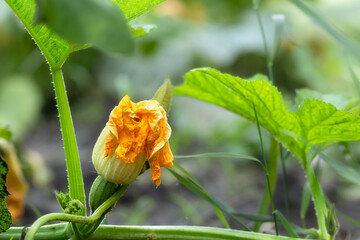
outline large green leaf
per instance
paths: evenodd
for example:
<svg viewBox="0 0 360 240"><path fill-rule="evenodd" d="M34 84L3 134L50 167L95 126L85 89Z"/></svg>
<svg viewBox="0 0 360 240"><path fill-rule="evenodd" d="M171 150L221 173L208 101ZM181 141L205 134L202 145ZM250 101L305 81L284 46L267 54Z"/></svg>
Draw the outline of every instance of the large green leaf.
<svg viewBox="0 0 360 240"><path fill-rule="evenodd" d="M95 0L60 0L38 0L40 12L39 18L49 26L56 32L66 39L76 44L83 45L89 45L94 46L106 51L125 53L131 52L134 48L134 43L130 32L128 28L127 21L122 12L115 4L108 0L101 1Z"/></svg>
<svg viewBox="0 0 360 240"><path fill-rule="evenodd" d="M36 6L35 0L5 0L22 22L41 50L45 56L51 67L60 67L64 62L70 53L76 49L76 47L71 45L70 43L59 36L51 30L44 24L35 24L34 21Z"/></svg>
<svg viewBox="0 0 360 240"><path fill-rule="evenodd" d="M257 75L250 79L246 80L226 74L210 68L204 68L200 69L195 69L186 74L185 79L185 85L177 87L173 94L186 95L211 103L218 105L236 113L252 121L256 121L254 112L256 111L258 118L259 124L266 129L298 157L304 159L304 155L311 146L310 145L323 143L328 144L340 141L351 141L360 140L360 118L343 110L339 110L331 104L315 99L307 99L300 107L297 112L292 112L288 110L284 103L282 96L274 86L262 75Z"/></svg>
<svg viewBox="0 0 360 240"><path fill-rule="evenodd" d="M130 21L136 18L150 10L157 5L165 1L166 0L111 0L115 3L121 8L124 13L125 17Z"/></svg>

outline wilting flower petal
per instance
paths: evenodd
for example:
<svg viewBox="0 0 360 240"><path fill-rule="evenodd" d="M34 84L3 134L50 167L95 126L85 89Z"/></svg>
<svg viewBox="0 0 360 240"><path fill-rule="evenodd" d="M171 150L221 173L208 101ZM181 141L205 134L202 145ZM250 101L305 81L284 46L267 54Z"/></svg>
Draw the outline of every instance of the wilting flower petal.
<svg viewBox="0 0 360 240"><path fill-rule="evenodd" d="M20 164L13 145L9 142L4 139L0 138L0 148L3 153L3 157L8 166L9 171L7 175L7 180L6 185L11 195L6 197L6 203L12 216L13 221L16 221L23 215L25 203L25 198L27 190L27 184L23 175Z"/></svg>
<svg viewBox="0 0 360 240"><path fill-rule="evenodd" d="M147 159L151 168L152 178L154 184L159 186L161 172L160 167L172 167L173 156L170 149L168 141L171 134L171 129L167 121L166 112L156 100L149 100L136 103L131 102L129 97L125 96L120 102L119 105L112 110L109 120L98 141L95 146L93 154L93 162L99 174L103 176L106 180L114 182L118 184L128 184L136 179L143 167L144 163ZM124 170L118 168L127 168L127 172L128 178L124 179L120 172ZM132 167L125 164L134 164ZM103 156L98 154L103 151ZM114 168L118 169L116 174ZM129 172L131 167L133 172ZM104 143L105 136L106 138L105 145Z"/></svg>

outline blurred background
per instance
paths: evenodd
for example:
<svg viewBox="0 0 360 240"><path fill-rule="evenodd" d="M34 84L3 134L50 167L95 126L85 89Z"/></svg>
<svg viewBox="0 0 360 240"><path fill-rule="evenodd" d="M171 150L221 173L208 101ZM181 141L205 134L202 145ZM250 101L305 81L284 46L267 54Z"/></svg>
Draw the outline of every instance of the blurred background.
<svg viewBox="0 0 360 240"><path fill-rule="evenodd" d="M92 149L99 134L107 121L111 110L126 93L135 102L151 98L163 81L169 77L174 85L182 85L184 74L192 68L211 67L246 79L258 73L268 75L264 45L252 1L236 0L169 0L136 20L141 23L154 24L158 27L147 35L136 40L136 49L133 54L125 55L106 54L93 48L73 53L63 66L63 70L80 152L86 190L88 191L96 174L91 162ZM53 193L55 189L65 191L67 185L63 147L49 68L39 50L23 26L4 1L0 1L0 127L7 127L12 133L12 139L28 186L24 214L16 220L16 225L31 224L38 215L60 210ZM277 40L281 44L274 61L274 82L291 107L297 108L293 101L297 89L308 88L323 94L340 108L353 100L359 99L354 82L354 76L360 76L359 57L355 57L337 41L289 1L261 1L260 11L269 47ZM262 159L256 125L230 112L215 106L182 96L174 96L169 119L173 132L170 143L174 154L182 155L212 152L233 152L251 155ZM110 224L187 225L222 226L209 204L196 196L178 183L164 168L161 187L157 188L151 184L149 171L141 176L128 190L108 219ZM177 161L201 182L210 194L233 208L238 212L255 214L266 182L264 174L256 164L228 159L186 159ZM307 2L337 30L360 45L360 2L356 0L315 0ZM321 184L330 199L341 212L356 218L360 209L360 188L345 181L321 162ZM295 223L301 225L300 216L301 194L305 180L300 164L291 155L286 162L287 174L283 177L280 170L274 199L276 208L285 213L285 198L283 182L287 182L289 189L289 217ZM347 145L336 145L329 150L335 158L358 163L360 153L357 142ZM360 236L360 229L339 216L341 223L341 237L345 239L355 239ZM282 14L284 18L282 35L276 36L273 14ZM317 226L311 205L306 218L306 226ZM269 136L264 130L265 152L269 149ZM264 231L273 231L273 224L263 224ZM241 228L232 222L233 228Z"/></svg>

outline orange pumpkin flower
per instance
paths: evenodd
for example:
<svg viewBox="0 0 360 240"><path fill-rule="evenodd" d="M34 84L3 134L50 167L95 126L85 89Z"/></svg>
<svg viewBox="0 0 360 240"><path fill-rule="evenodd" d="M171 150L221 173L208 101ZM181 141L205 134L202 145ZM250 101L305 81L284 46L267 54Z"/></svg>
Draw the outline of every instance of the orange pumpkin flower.
<svg viewBox="0 0 360 240"><path fill-rule="evenodd" d="M129 96L125 96L120 102L118 106L114 108L110 115L109 120L101 134L94 148L93 155L93 163L99 174L108 181L118 184L128 184L135 180L143 169L146 159L150 165L153 184L158 186L161 182L160 178L161 172L160 167L173 167L173 156L168 143L171 133L171 129L167 121L166 112L155 99L136 103L131 102Z"/></svg>

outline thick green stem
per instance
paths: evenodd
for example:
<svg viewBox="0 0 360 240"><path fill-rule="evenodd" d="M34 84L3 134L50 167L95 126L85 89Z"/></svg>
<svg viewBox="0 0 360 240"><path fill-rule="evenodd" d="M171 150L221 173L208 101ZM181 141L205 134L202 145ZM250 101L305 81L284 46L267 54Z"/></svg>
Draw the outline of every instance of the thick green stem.
<svg viewBox="0 0 360 240"><path fill-rule="evenodd" d="M312 195L313 202L315 207L315 212L316 212L319 230L319 232L321 239L325 239L328 240L330 237L328 233L327 233L325 217L327 213L327 210L325 202L321 188L317 178L315 175L310 163L309 163L305 158L303 162L305 171L309 184Z"/></svg>
<svg viewBox="0 0 360 240"><path fill-rule="evenodd" d="M269 157L268 171L267 178L267 185L263 193L263 197L259 206L257 214L260 215L266 215L268 211L270 205L271 203L272 210L274 213L274 205L272 199L272 193L274 192L277 180L277 167L279 152L279 144L273 137L271 140L271 147ZM257 232L259 231L262 224L261 222L257 222L254 226L254 231ZM276 221L274 221L275 223L276 225Z"/></svg>
<svg viewBox="0 0 360 240"><path fill-rule="evenodd" d="M73 125L70 112L69 104L67 99L65 85L61 71L61 67L65 60L71 52L75 50L75 48L71 46L64 52L58 55L59 59L55 60L53 55L51 55L48 47L41 37L47 38L49 36L39 34L38 26L34 23L32 14L34 14L35 6L34 8L35 1L31 1L24 5L21 1L17 1L5 0L24 25L44 55L51 68L51 72L53 76L53 80L61 127L64 144L68 175L70 196L74 199L79 199L85 206L85 196L78 152ZM87 209L84 209L78 213L84 217Z"/></svg>
<svg viewBox="0 0 360 240"><path fill-rule="evenodd" d="M91 240L108 240L112 239L121 240L142 240L154 239L159 240L163 239L182 240L223 240L294 240L297 238L291 238L244 231L210 227L188 226L110 226L108 225L99 227L97 231L92 234L89 238Z"/></svg>
<svg viewBox="0 0 360 240"><path fill-rule="evenodd" d="M65 85L62 73L60 68L53 69L51 69L53 81L58 109L61 128L64 145L66 161L68 176L70 197L73 199L79 199L86 207L85 199L85 195L81 167L73 124L71 116L70 109L66 93ZM79 211L78 215L86 216L86 209L84 208L83 210Z"/></svg>

